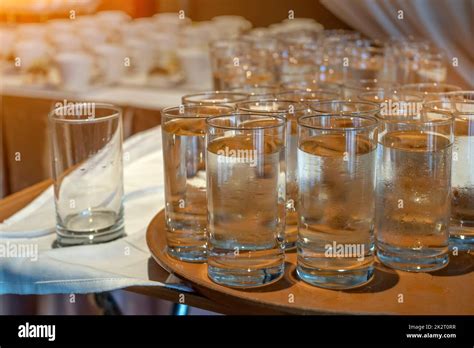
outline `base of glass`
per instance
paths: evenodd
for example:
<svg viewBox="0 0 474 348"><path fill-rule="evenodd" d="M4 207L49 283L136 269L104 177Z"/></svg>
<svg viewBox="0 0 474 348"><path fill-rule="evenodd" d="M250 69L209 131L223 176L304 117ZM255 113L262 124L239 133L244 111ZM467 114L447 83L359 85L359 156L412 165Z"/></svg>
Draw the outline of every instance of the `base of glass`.
<svg viewBox="0 0 474 348"><path fill-rule="evenodd" d="M172 247L168 246L167 251L170 256L181 261L196 263L203 263L207 261L207 257L206 246L198 246L176 247Z"/></svg>
<svg viewBox="0 0 474 348"><path fill-rule="evenodd" d="M56 226L57 237L55 246L59 247L79 245L86 245L104 243L117 239L125 235L124 224L123 218L120 218L116 223L108 227L95 230L85 231L75 231L67 229L60 225Z"/></svg>
<svg viewBox="0 0 474 348"><path fill-rule="evenodd" d="M238 288L252 288L267 285L277 281L284 275L284 263L279 264L279 265L271 267L259 269L235 269L221 268L213 266L208 266L208 275L211 280L218 284Z"/></svg>
<svg viewBox="0 0 474 348"><path fill-rule="evenodd" d="M298 265L296 269L297 273L301 280L312 285L323 288L339 290L349 289L359 287L364 285L371 281L374 275L374 266L365 267L361 269L338 271L331 271L327 270L310 268L300 265Z"/></svg>
<svg viewBox="0 0 474 348"><path fill-rule="evenodd" d="M449 239L450 249L457 248L457 250L464 251L474 250L474 228L460 228L452 227L450 230L450 237Z"/></svg>
<svg viewBox="0 0 474 348"><path fill-rule="evenodd" d="M387 249L381 249L379 244L377 252L377 257L383 264L391 268L411 272L426 272L435 271L444 268L449 262L449 256L448 251L441 253L437 253L433 250L433 255L427 255L427 250L422 254L419 252L411 250L412 249L400 250L398 247L396 251L385 250Z"/></svg>

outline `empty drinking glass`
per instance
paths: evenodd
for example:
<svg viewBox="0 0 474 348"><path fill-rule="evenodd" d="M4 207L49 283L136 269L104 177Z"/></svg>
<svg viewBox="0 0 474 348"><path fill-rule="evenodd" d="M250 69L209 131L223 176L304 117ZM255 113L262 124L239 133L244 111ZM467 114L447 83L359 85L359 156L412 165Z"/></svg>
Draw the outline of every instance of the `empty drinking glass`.
<svg viewBox="0 0 474 348"><path fill-rule="evenodd" d="M84 244L92 244L110 241L123 235L124 231L123 207L122 203L123 195L122 132L122 113L120 109L112 105L91 103L68 103L54 108L49 115L49 127L51 144L52 170L55 194L57 243L61 246Z"/></svg>
<svg viewBox="0 0 474 348"><path fill-rule="evenodd" d="M395 72L393 66L386 55L386 48L384 44L378 41L362 39L358 39L349 42L346 48L347 53L347 78L354 80L363 80L376 79L380 81L393 81L395 78Z"/></svg>
<svg viewBox="0 0 474 348"><path fill-rule="evenodd" d="M271 84L277 82L277 63L272 51L261 49L252 42L248 40L236 39L230 40L220 40L212 42L210 46L211 64L214 81L214 88L221 90L239 87L245 84Z"/></svg>

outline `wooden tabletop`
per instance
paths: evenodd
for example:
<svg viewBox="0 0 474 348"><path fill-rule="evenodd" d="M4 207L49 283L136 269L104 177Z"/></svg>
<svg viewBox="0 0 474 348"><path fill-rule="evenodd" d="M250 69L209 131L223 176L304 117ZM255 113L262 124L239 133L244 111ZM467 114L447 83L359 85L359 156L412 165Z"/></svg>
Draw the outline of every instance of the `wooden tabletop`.
<svg viewBox="0 0 474 348"><path fill-rule="evenodd" d="M388 269L377 263L375 279L365 287L346 291L334 291L312 287L299 281L294 274L294 255L290 253L286 256L288 265L284 279L268 287L247 291L225 288L206 280L205 265L174 262L171 258L167 259L162 247L164 234L156 234L162 241L155 240L156 245L161 244L153 253L158 261L176 274L188 278L184 283L194 290L186 292L169 287L130 287L125 290L178 303L182 303L207 310L227 314L342 314L474 314L474 303L471 298L474 287L473 254L462 254L451 258L450 265L445 269L431 273L408 273ZM24 207L48 187L52 181L45 181L0 200L0 221L10 216ZM171 274L151 257L148 261L148 273L150 279L165 283ZM163 228L162 215L158 214L150 225L148 237L152 231Z"/></svg>

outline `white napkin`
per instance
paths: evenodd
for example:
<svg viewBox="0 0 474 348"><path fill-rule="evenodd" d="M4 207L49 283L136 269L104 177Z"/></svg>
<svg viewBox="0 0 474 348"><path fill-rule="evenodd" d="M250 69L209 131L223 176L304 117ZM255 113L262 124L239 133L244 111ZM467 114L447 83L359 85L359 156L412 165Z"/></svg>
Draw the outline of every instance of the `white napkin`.
<svg viewBox="0 0 474 348"><path fill-rule="evenodd" d="M53 249L52 245L55 239L55 216L53 190L49 188L25 208L0 224L0 294L14 293L19 294L83 293L107 291L132 286L166 286L162 283L151 281L148 276L148 262L150 255L145 239L146 229L153 216L164 207L163 166L161 144L161 128L154 128L129 138L124 144L124 185L125 231L128 236L109 243ZM187 286L178 283L165 285L185 291L192 291Z"/></svg>

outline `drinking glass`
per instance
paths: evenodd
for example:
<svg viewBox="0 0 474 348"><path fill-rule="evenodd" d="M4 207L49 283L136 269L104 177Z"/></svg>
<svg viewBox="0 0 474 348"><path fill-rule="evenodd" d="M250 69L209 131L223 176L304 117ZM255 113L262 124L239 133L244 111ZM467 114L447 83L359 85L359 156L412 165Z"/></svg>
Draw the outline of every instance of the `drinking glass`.
<svg viewBox="0 0 474 348"><path fill-rule="evenodd" d="M293 101L277 99L273 100L263 100L255 102L245 102L237 104L238 111L279 115L285 117L286 121L286 216L285 239L285 249L291 249L296 246L297 232L297 141L296 122L299 117L310 114L311 112L308 107L301 103Z"/></svg>
<svg viewBox="0 0 474 348"><path fill-rule="evenodd" d="M419 51L415 58L416 63L415 76L416 77L415 82L421 83L426 82L436 82L440 83L445 81L447 77L447 73L448 59L446 53L438 48L429 45L426 49Z"/></svg>
<svg viewBox="0 0 474 348"><path fill-rule="evenodd" d="M206 191L205 139L206 129L205 119L210 116L233 113L233 107L222 105L181 105L183 106L166 108L162 110L162 129L165 191L165 206L167 250L171 256L180 260L191 262L204 262L206 258L207 224Z"/></svg>
<svg viewBox="0 0 474 348"><path fill-rule="evenodd" d="M207 159L208 253L208 276L216 283L234 287L255 287L274 282L284 274L285 196L285 118L271 114L249 113L240 113L207 118Z"/></svg>
<svg viewBox="0 0 474 348"><path fill-rule="evenodd" d="M410 83L418 83L417 72L419 68L419 60L420 52L428 50L430 46L429 42L411 37L407 38L399 39L394 39L390 41L387 48L390 64L394 67L395 75L395 80L405 84Z"/></svg>
<svg viewBox="0 0 474 348"><path fill-rule="evenodd" d="M451 167L453 136L453 117L449 113L433 110L423 111L417 114L380 115L376 195L376 232L377 254L381 262L390 267L406 271L421 272L437 270L445 266L449 262L448 244L451 197Z"/></svg>
<svg viewBox="0 0 474 348"><path fill-rule="evenodd" d="M362 39L359 39L350 41L346 47L347 55L347 78L354 80L365 80L376 79L380 81L393 81L395 78L395 73L393 65L389 64L389 60L386 56L386 49L384 44L377 41Z"/></svg>
<svg viewBox="0 0 474 348"><path fill-rule="evenodd" d="M272 51L264 49L247 40L237 39L232 40L220 40L212 42L210 47L211 65L213 72L214 84L214 88L221 90L225 90L241 86L245 84L271 84L277 82L277 61Z"/></svg>
<svg viewBox="0 0 474 348"><path fill-rule="evenodd" d="M187 105L226 105L235 106L236 103L241 102L248 100L249 96L247 93L243 93L222 91L213 91L209 92L205 92L186 95L182 97L182 104Z"/></svg>
<svg viewBox="0 0 474 348"><path fill-rule="evenodd" d="M442 101L434 101L425 103L424 108L430 110L443 110L454 114L454 137L452 167L452 178L451 182L452 188L451 214L450 227L450 239L451 245L459 250L471 250L474 244L474 100L446 100Z"/></svg>
<svg viewBox="0 0 474 348"><path fill-rule="evenodd" d="M302 280L316 286L335 289L345 289L363 285L372 279L374 271L374 240L375 164L377 141L377 119L370 113L360 113L356 115L335 113L299 117L298 122L298 210L297 273Z"/></svg>
<svg viewBox="0 0 474 348"><path fill-rule="evenodd" d="M122 110L112 105L95 103L68 103L54 108L49 115L49 128L51 145L52 168L56 213L56 219L57 245L62 246L85 244L92 244L110 241L124 235L123 203L122 122Z"/></svg>
<svg viewBox="0 0 474 348"><path fill-rule="evenodd" d="M319 52L318 47L318 40L319 32L304 30L297 30L292 32L282 33L278 36L279 44L279 62L278 66L279 70L279 82L287 82L289 77L295 74L314 74L315 77L319 69L317 64Z"/></svg>
<svg viewBox="0 0 474 348"><path fill-rule="evenodd" d="M239 84L244 72L241 64L241 60L245 60L251 50L251 44L242 40L234 39L223 39L210 42L210 49L211 67L213 75L214 87L217 90L226 90Z"/></svg>

